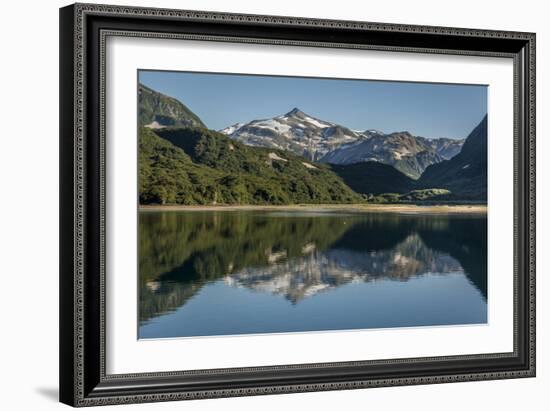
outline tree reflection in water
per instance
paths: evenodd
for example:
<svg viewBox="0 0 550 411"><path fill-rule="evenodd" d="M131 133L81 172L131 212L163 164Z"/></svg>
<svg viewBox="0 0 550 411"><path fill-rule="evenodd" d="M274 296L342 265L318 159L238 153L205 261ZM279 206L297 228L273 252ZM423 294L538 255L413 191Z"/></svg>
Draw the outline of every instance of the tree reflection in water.
<svg viewBox="0 0 550 411"><path fill-rule="evenodd" d="M428 274L446 275L452 273L463 273L487 300L487 221L485 216L408 215L388 214L282 212L222 211L206 212L191 211L187 212L140 212L139 260L140 272L140 323L145 323L150 319L173 311L183 305L209 283L222 280L229 287L242 287L257 292L278 295L295 304L346 284L372 282L383 279L403 281Z"/></svg>

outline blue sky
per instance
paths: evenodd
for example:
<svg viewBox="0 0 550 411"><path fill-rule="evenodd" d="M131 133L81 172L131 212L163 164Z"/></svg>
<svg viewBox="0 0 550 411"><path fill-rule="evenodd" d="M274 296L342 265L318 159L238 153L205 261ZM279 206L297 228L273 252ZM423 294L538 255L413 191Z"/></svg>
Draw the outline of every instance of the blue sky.
<svg viewBox="0 0 550 411"><path fill-rule="evenodd" d="M438 137L465 138L487 112L487 87L482 85L460 85L359 80L322 79L287 77L152 71L139 71L139 81L149 87L179 100L197 114L209 128L218 130L234 123L274 117L285 113L296 107L312 116L343 125L355 130L376 129L386 132L409 130L412 134L431 138Z"/></svg>

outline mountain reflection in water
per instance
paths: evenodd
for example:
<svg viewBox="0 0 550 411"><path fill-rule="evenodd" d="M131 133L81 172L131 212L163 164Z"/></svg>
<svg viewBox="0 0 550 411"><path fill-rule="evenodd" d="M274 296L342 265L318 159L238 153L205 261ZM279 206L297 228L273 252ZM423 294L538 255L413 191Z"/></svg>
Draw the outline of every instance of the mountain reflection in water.
<svg viewBox="0 0 550 411"><path fill-rule="evenodd" d="M185 316L186 305L197 299L206 301L216 295L215 303L201 304L201 311L212 310L208 315L222 317L240 302L230 289L240 289L257 294L252 301L272 307L269 317L288 315L285 307L277 314L277 307L282 307L281 301L273 302L268 296L282 299L298 310L307 301L358 284L376 284L385 281L412 282L416 279L460 275L471 285L467 290L448 291L460 307L460 298L475 298L479 313L467 312L462 321L455 313L447 322L440 312L433 323L475 323L486 318L487 280L486 263L487 248L486 216L422 215L285 212L227 211L141 212L139 245L140 285L140 338L217 334L214 326L209 332L193 331L186 322L186 332L172 331L166 332L169 322L173 328L176 312ZM301 330L296 324L287 329L278 317L269 329L241 326L236 318L232 330L220 329L219 334L247 332L269 332ZM334 297L327 308L333 316L336 311L345 309ZM372 306L358 298L358 310L363 303L371 318L374 314ZM418 293L415 287L399 289L399 297L405 292ZM324 327L321 321L316 329L336 329L336 323ZM417 324L411 318L411 326L430 323L428 318ZM360 318L351 327L362 327Z"/></svg>

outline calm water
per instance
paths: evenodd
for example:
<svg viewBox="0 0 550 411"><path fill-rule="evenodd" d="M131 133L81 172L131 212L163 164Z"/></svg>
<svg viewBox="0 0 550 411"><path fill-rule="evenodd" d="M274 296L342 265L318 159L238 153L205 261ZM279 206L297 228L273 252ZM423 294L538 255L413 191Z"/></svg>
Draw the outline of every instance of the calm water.
<svg viewBox="0 0 550 411"><path fill-rule="evenodd" d="M212 211L142 212L140 216L140 338L152 338L373 328L487 323L486 216L420 216L416 215L302 212Z"/></svg>

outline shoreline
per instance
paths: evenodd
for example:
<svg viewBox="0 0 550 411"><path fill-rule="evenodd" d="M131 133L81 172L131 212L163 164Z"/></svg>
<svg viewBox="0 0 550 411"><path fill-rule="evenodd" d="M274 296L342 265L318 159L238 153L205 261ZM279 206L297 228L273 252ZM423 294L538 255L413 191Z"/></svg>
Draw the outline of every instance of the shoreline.
<svg viewBox="0 0 550 411"><path fill-rule="evenodd" d="M176 211L283 211L328 212L338 212L383 213L420 214L487 214L487 205L471 204L473 205L427 205L405 204L297 204L295 205L192 205L188 206L182 205L139 205L137 210L141 212Z"/></svg>

